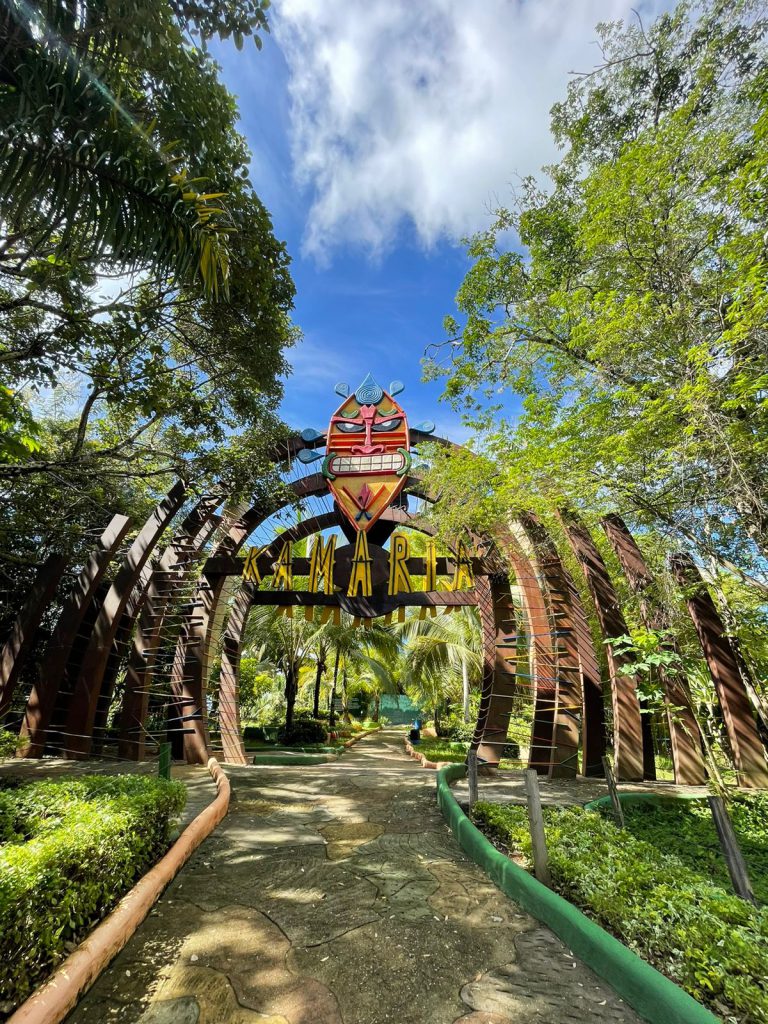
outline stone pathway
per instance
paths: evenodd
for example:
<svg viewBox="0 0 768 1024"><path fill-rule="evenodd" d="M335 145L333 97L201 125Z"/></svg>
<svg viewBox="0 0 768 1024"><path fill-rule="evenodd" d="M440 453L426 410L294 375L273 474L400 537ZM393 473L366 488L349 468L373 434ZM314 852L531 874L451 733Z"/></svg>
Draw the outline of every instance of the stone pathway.
<svg viewBox="0 0 768 1024"><path fill-rule="evenodd" d="M640 1019L551 933L504 896L461 852L435 806L434 775L404 756L401 731L387 730L356 745L336 763L314 767L229 767L234 794L228 817L185 867L128 945L67 1020L74 1024L385 1024L561 1024L578 1021L638 1023Z"/></svg>

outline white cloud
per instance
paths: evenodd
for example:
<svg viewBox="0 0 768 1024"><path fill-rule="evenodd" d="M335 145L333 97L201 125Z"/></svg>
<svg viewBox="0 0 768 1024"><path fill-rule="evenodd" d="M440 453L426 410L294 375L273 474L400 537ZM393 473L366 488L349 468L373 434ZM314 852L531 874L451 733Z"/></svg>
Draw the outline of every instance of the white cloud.
<svg viewBox="0 0 768 1024"><path fill-rule="evenodd" d="M292 149L297 182L311 191L312 203L304 241L306 251L322 258L340 243L358 244L374 255L390 248L402 226L412 224L424 246L478 229L486 222L488 207L505 198L515 176L536 172L556 154L549 133L549 108L564 95L570 70L589 70L598 60L595 23L632 17L632 0L391 0L282 0L274 13L275 33L289 65ZM639 5L645 19L669 4L665 0L647 0Z"/></svg>

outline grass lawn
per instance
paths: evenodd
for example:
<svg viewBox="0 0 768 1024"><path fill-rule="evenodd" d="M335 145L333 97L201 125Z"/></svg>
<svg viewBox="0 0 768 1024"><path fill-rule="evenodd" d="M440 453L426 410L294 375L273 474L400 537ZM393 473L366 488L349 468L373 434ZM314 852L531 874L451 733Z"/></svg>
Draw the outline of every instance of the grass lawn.
<svg viewBox="0 0 768 1024"><path fill-rule="evenodd" d="M464 763L470 743L462 741L456 741L440 738L423 738L414 748L432 762L439 762ZM516 760L502 759L499 764L499 768L505 770L519 770L526 766Z"/></svg>

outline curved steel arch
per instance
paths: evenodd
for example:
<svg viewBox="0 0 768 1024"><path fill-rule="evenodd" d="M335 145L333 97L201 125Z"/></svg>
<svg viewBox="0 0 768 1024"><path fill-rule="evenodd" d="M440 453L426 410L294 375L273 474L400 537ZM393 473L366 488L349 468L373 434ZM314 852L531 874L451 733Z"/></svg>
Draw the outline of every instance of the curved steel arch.
<svg viewBox="0 0 768 1024"><path fill-rule="evenodd" d="M484 707L477 739L491 748L490 729L503 730L504 678L522 674L520 662L528 652L511 648L507 638L516 632L516 616L522 611L530 640L531 682L535 685L534 750L551 750L547 770L554 774L575 773L576 705L581 701L583 772L599 774L598 760L604 748L603 698L598 660L588 619L574 582L561 561L556 546L536 517L524 515L496 529L496 542L515 574L521 597L519 603L503 570L488 579L486 617L498 636L486 660L484 679ZM72 732L81 731L74 756L85 754L93 740L94 705L114 674L114 637L132 632L138 612L165 570L163 561L153 570L149 561L175 513L179 483L145 525L111 585L95 586L118 548L112 537L109 550L95 552L95 562L81 576L87 597L70 601L55 633L59 660L72 648L73 629L88 630L85 653L71 649L69 676L77 679L78 695L58 693ZM215 627L224 610L223 579L202 577L177 642L172 686L191 711L178 714L175 750L193 761L204 760L208 752L204 690ZM289 485L287 496L266 498L239 513L213 551L214 555L236 555L253 530L290 501L326 492L326 483L319 474L310 474ZM614 729L623 748L619 773L637 775L639 750L635 707L627 705L629 695L611 671L611 693L615 709ZM582 557L581 564L605 636L616 603ZM272 452L273 462L291 458L303 449L319 446L294 436L281 441ZM14 660L5 669L17 675L30 648L25 636L24 650L10 649ZM414 476L407 483L408 492L429 501L436 500ZM755 731L748 704L739 708L739 727ZM412 431L414 441L428 440L457 450L451 442ZM533 765L543 771L548 759L533 754ZM45 695L48 703L56 699L56 686ZM587 532L576 547L586 550ZM399 521L420 528L404 514ZM573 528L567 540L574 544Z"/></svg>

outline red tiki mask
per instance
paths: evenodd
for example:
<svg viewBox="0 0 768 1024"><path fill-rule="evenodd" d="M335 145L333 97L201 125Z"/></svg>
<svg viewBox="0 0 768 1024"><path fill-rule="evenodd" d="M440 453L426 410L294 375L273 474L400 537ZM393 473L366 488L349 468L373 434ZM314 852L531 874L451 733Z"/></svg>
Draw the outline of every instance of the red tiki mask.
<svg viewBox="0 0 768 1024"><path fill-rule="evenodd" d="M353 394L348 396L332 416L326 439L327 447L322 471L329 483L329 488L338 505L355 528L360 531L367 531L403 489L411 463L408 426L404 411L391 395L380 388L369 374Z"/></svg>

